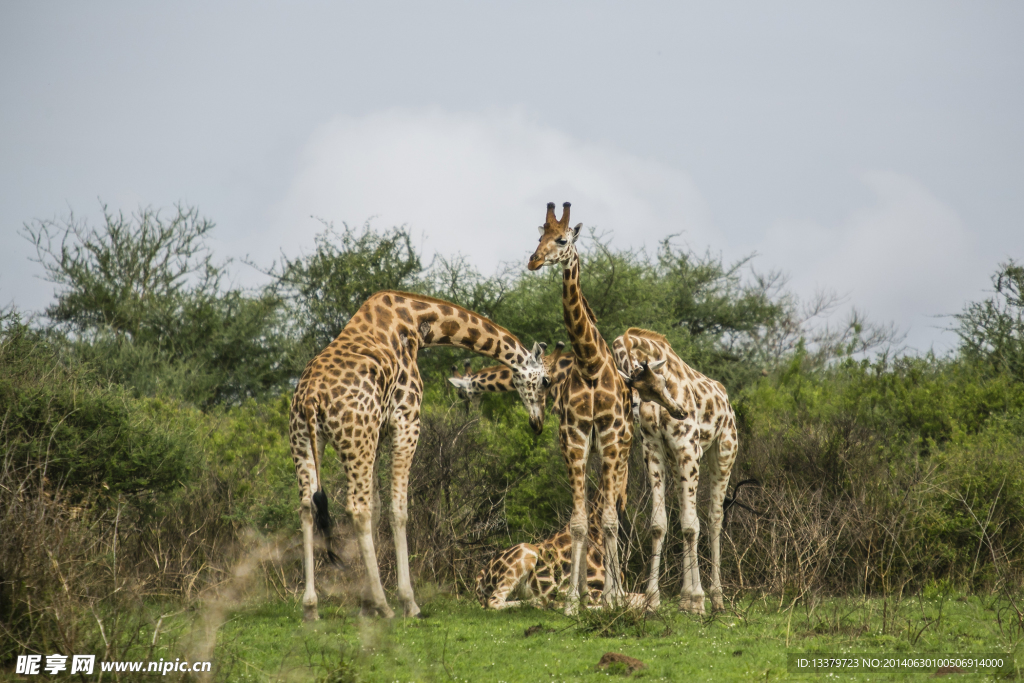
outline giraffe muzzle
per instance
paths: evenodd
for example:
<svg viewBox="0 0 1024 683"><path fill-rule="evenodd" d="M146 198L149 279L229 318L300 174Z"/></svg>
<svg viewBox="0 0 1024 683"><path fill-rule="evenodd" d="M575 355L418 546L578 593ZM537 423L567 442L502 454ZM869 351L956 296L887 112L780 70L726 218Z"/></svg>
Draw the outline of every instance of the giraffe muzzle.
<svg viewBox="0 0 1024 683"><path fill-rule="evenodd" d="M542 433L544 421L543 416L539 416L531 415L529 419L529 423L531 427L535 434L539 435Z"/></svg>

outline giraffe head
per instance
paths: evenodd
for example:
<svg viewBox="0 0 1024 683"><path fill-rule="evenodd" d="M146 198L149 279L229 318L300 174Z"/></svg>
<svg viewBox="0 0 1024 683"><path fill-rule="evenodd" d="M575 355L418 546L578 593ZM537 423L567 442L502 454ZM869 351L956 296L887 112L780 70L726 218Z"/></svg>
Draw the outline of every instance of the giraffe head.
<svg viewBox="0 0 1024 683"><path fill-rule="evenodd" d="M667 381L658 371L667 361L664 359L649 362L645 361L638 363L634 362L631 374L618 370L628 388L635 390L641 401L653 402L663 407L673 419L682 420L687 418L687 413L678 403L669 389Z"/></svg>
<svg viewBox="0 0 1024 683"><path fill-rule="evenodd" d="M570 202L564 202L561 221L555 218L555 205L552 201L547 204L547 212L545 224L539 227L540 237L540 243L528 263L528 269L534 271L546 265L565 264L576 252L575 243L579 235L583 223L578 224L574 227L569 227L570 207Z"/></svg>
<svg viewBox="0 0 1024 683"><path fill-rule="evenodd" d="M461 400L471 402L475 405L479 403L483 390L474 385L471 378L471 359L463 359L464 371L460 374L456 365L451 365L452 376L447 379L456 389L457 394Z"/></svg>
<svg viewBox="0 0 1024 683"><path fill-rule="evenodd" d="M543 362L543 357L546 347L544 343L536 342L532 351L524 362L512 368L512 377L513 385L519 394L529 414L529 424L536 434L541 434L543 427L546 392L551 382L548 372Z"/></svg>
<svg viewBox="0 0 1024 683"><path fill-rule="evenodd" d="M472 372L470 359L464 359L464 371L460 372L456 364L451 366L451 375L447 379L455 388L459 398L478 407L483 394L489 392L505 392L514 390L511 370L505 366L499 365ZM542 362L548 375L547 379L541 381L545 399L547 399L552 385L559 373L564 374L566 369L559 364L566 343L560 340L556 345L554 353L544 356ZM571 362L571 358L562 363Z"/></svg>

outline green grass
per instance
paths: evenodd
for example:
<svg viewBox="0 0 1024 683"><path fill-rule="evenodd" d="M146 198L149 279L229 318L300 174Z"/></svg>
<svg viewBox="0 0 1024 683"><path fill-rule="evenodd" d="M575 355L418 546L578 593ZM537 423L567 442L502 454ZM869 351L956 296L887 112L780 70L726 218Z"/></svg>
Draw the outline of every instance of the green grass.
<svg viewBox="0 0 1024 683"><path fill-rule="evenodd" d="M727 612L703 618L680 613L669 604L656 614L640 617L633 613L591 612L579 621L567 618L557 611L522 608L499 612L484 611L474 602L438 594L422 603L425 619L361 619L352 607L321 597L320 622L302 623L300 604L288 600L254 603L224 614L213 655L214 681L321 681L332 683L387 681L519 681L604 680L621 677L621 670L599 671L594 667L605 652L618 652L648 664L630 678L654 681L703 680L723 681L828 680L924 680L935 672L882 675L856 673L837 676L789 674L787 652L870 653L879 656L935 653L952 654L1015 652L1024 637L1009 604L997 598L957 597L948 594L896 599L831 599L791 604L778 598L746 599ZM199 612L167 629L159 657L173 657L194 649L196 638L201 639L208 616ZM995 680L995 675L958 675L955 680ZM1000 677L1017 679L1020 672L1008 671Z"/></svg>

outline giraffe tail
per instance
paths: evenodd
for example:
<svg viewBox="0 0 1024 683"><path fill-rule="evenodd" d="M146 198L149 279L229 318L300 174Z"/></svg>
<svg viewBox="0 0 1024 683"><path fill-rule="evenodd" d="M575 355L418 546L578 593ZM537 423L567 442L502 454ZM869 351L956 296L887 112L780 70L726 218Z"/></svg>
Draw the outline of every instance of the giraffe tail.
<svg viewBox="0 0 1024 683"><path fill-rule="evenodd" d="M339 566L343 565L340 557L331 549L332 533L333 523L330 516L328 508L328 499L322 487L312 495L312 500L315 508L314 523L316 531L324 538L328 559L331 563Z"/></svg>
<svg viewBox="0 0 1024 683"><path fill-rule="evenodd" d="M318 490L312 494L312 500L314 507L314 527L317 533L323 537L329 561L334 565L343 566L341 559L331 548L332 544L332 531L333 523L330 516L328 506L328 498L324 492L320 469L319 450L317 440L318 427L317 422L317 409L315 405L307 404L305 408L306 420L310 434L310 440L314 459Z"/></svg>

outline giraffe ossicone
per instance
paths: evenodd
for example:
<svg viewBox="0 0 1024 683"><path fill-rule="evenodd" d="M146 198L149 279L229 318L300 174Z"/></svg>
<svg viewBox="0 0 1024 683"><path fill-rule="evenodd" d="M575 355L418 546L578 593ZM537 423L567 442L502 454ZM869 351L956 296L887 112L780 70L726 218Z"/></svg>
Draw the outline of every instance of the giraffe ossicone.
<svg viewBox="0 0 1024 683"><path fill-rule="evenodd" d="M373 533L379 499L373 475L381 427L389 425L392 443L391 497L399 598L406 616L416 616L421 611L413 598L406 533L409 471L419 437L422 384L416 360L419 348L434 346L457 346L493 358L509 367L512 383L528 411L531 427L540 434L544 420L544 389L549 377L542 361L544 346L536 343L531 352L509 331L478 314L451 303L422 295L389 290L370 295L333 342L308 363L295 390L290 413L289 438L300 489L305 589L303 597L304 615L307 620L318 618L314 576L313 547L314 526L324 534L329 545L329 523L319 464L328 441L336 450L348 480L346 510L353 521L366 575L362 613L394 616L386 601L377 564Z"/></svg>

